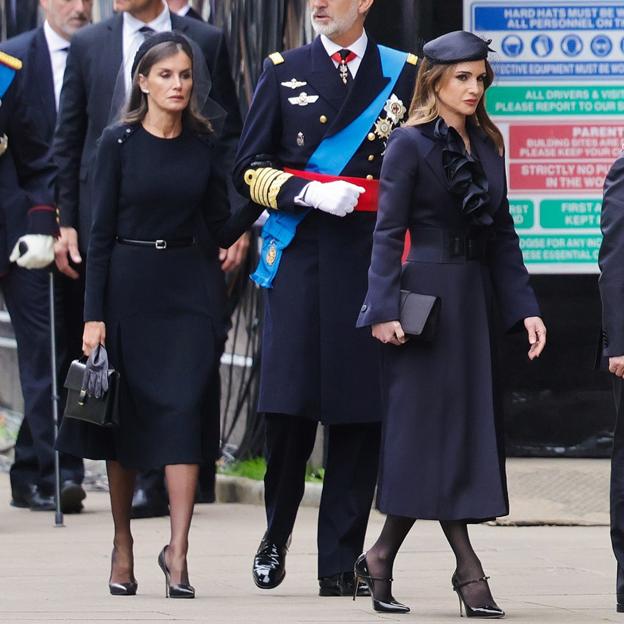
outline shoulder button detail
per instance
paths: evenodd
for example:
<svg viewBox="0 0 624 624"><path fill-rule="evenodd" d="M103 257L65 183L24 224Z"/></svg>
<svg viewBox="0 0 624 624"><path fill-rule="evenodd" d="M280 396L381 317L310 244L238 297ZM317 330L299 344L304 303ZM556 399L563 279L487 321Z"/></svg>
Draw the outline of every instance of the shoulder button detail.
<svg viewBox="0 0 624 624"><path fill-rule="evenodd" d="M272 61L274 65L278 65L282 63L284 63L284 59L281 53L279 52L275 52L270 54L269 54L268 58Z"/></svg>

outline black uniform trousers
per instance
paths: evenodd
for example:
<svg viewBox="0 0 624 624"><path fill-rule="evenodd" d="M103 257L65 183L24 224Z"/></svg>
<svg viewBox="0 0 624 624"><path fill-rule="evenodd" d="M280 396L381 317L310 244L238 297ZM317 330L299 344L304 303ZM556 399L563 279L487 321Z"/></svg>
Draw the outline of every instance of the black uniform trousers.
<svg viewBox="0 0 624 624"><path fill-rule="evenodd" d="M8 274L0 280L0 285L12 323L18 347L18 361L21 385L24 398L24 418L17 437L14 462L10 470L11 487L14 492L35 484L44 495L52 495L54 491L54 429L52 405L49 311L49 275L47 270L29 270L13 265ZM84 474L82 460L62 453L61 458L61 479L82 482Z"/></svg>
<svg viewBox="0 0 624 624"><path fill-rule="evenodd" d="M376 483L381 425L377 423L326 426L327 443L324 480L318 520L318 574L319 578L353 570L354 562L363 549L365 535ZM292 532L298 508L304 493L306 466L314 446L318 423L314 420L297 416L268 413L266 417L267 470L264 481L268 540L280 545L285 544Z"/></svg>
<svg viewBox="0 0 624 624"><path fill-rule="evenodd" d="M617 599L618 604L624 604L624 380L613 375L613 390L616 409L616 419L611 464L610 495L610 517L612 546L617 562L617 579L616 583Z"/></svg>

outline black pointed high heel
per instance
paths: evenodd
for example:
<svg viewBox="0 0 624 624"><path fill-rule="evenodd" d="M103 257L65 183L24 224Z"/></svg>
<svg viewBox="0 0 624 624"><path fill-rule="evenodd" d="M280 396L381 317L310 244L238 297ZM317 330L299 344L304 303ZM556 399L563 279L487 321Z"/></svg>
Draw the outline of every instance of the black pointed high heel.
<svg viewBox="0 0 624 624"><path fill-rule="evenodd" d="M166 564L165 556L165 552L168 546L164 546L158 557L158 564L165 576L166 598L179 598L190 599L195 598L195 590L189 583L171 584L170 572Z"/></svg>
<svg viewBox="0 0 624 624"><path fill-rule="evenodd" d="M369 572L366 560L366 552L359 556L354 565L354 576L355 576L353 601L356 598L358 585L360 580L364 582L368 588L370 593L374 610L378 612L393 613L408 613L411 608L397 601L391 596L389 601L383 601L375 598L374 589L374 582L377 581L392 583L393 578L382 578L372 577Z"/></svg>
<svg viewBox="0 0 624 624"><path fill-rule="evenodd" d="M489 576L484 576L476 579L465 581L459 581L455 573L451 580L452 584L452 588L457 594L459 600L460 614L462 618L464 609L467 617L474 617L490 619L497 619L505 617L505 612L496 605L496 603L482 605L475 607L470 606L466 601L461 588L470 584L482 582L488 583Z"/></svg>
<svg viewBox="0 0 624 624"><path fill-rule="evenodd" d="M124 583L115 583L111 582L112 574L112 570L114 559L114 549L111 555L111 576L108 584L110 593L111 595L120 596L132 596L136 595L138 587L138 583L133 579L132 581Z"/></svg>

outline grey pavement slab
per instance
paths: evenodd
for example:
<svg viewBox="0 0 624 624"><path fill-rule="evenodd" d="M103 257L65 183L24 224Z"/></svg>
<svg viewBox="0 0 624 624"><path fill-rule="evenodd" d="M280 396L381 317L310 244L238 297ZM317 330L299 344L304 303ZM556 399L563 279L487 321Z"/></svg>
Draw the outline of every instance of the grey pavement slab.
<svg viewBox="0 0 624 624"><path fill-rule="evenodd" d="M264 528L264 512L261 506L233 504L198 505L191 535L190 574L198 595L194 601L167 600L164 596L164 580L156 564L157 554L168 538L168 521L165 517L134 522L136 565L140 593L135 597L111 597L107 591L112 530L107 493L89 492L84 513L65 517L66 528L52 528L53 515L9 508L8 475L0 474L0 620L1 624L59 622L146 622L271 624L278 623L324 623L420 622L433 624L458 621L458 603L449 585L454 562L437 522L418 522L410 534L395 565L395 596L413 607L410 615L386 616L373 613L369 599L320 598L316 595L315 508L301 508L288 558L288 574L282 586L270 592L255 589L250 576L251 558ZM615 567L606 526L573 527L555 526L513 527L477 525L472 529L473 540L489 575L496 599L508 613L507 619L518 624L567 624L624 621L624 614L615 614L614 577ZM372 543L382 526L383 516L373 512L367 543Z"/></svg>

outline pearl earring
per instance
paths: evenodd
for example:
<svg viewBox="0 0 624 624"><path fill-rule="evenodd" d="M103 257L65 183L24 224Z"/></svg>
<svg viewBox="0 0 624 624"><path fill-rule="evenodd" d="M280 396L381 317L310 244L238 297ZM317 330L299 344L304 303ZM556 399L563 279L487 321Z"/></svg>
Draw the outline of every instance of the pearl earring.
<svg viewBox="0 0 624 624"><path fill-rule="evenodd" d="M149 94L149 91L148 90L142 90L142 93L147 94L145 95Z"/></svg>

